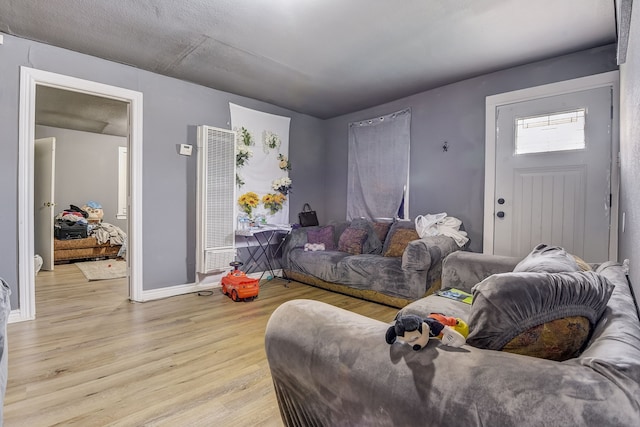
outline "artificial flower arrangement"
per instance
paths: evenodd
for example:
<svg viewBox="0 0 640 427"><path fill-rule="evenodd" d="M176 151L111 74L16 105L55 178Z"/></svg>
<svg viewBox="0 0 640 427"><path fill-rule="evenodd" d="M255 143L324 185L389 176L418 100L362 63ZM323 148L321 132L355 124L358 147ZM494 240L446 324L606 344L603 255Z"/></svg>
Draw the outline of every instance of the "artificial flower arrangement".
<svg viewBox="0 0 640 427"><path fill-rule="evenodd" d="M291 164L287 157L280 153L278 156L279 164L279 168L284 171L288 171L291 170Z"/></svg>
<svg viewBox="0 0 640 427"><path fill-rule="evenodd" d="M238 145L236 151L236 166L240 167L244 165L249 158L253 156L253 154L252 150L242 145Z"/></svg>
<svg viewBox="0 0 640 427"><path fill-rule="evenodd" d="M246 146L251 146L255 144L255 142L253 139L253 137L249 131L245 127L241 127L240 131L241 143Z"/></svg>
<svg viewBox="0 0 640 427"><path fill-rule="evenodd" d="M281 193L268 193L262 197L262 202L265 208L267 208L272 215L276 214L276 213L282 209L283 205L286 200L286 196Z"/></svg>
<svg viewBox="0 0 640 427"><path fill-rule="evenodd" d="M282 177L284 178L277 179L273 181L272 182L272 189L286 196L291 190L292 184L292 183L291 179L287 177Z"/></svg>
<svg viewBox="0 0 640 427"><path fill-rule="evenodd" d="M271 149L275 149L279 148L281 143L280 139L278 135L270 131L264 130L263 133L263 141L264 151L267 152Z"/></svg>
<svg viewBox="0 0 640 427"><path fill-rule="evenodd" d="M257 208L259 204L260 200L258 196L255 192L249 192L245 193L239 197L238 202L239 205L245 213L249 216L251 216L253 209Z"/></svg>

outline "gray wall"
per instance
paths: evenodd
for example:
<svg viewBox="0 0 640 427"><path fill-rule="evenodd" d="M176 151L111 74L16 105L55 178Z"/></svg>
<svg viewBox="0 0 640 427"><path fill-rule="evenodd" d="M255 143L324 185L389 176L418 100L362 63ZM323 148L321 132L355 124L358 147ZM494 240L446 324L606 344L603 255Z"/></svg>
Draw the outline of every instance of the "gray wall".
<svg viewBox="0 0 640 427"><path fill-rule="evenodd" d="M90 200L98 202L102 205L104 214L103 221L117 226L126 231L127 227L127 220L116 219L118 195L118 147L127 147L127 138L44 126L36 126L36 138L56 137L55 190L56 214L64 209L68 209L71 204L81 207Z"/></svg>
<svg viewBox="0 0 640 427"><path fill-rule="evenodd" d="M0 142L0 218L7 224L17 224L19 67L23 65L143 92L144 99L143 196L143 257L144 289L154 289L195 281L195 223L196 157L178 156L177 145L181 143L196 144L196 126L201 123L229 129L228 101L262 111L291 117L290 142L291 175L294 185L290 200L290 221L296 222L298 212L306 201L317 211L320 221L343 220L346 216L347 123L410 107L412 111L411 179L410 215L444 211L463 220L470 234L472 251L482 251L484 164L485 96L616 69L614 46L608 46L481 76L418 94L359 112L324 121L258 101L211 89L70 51L6 35L0 49L0 125L3 130ZM17 309L18 247L17 229L0 240L0 275L8 280L12 288L12 307ZM640 233L633 217L640 199L624 189L640 177L637 169L623 171L623 202L627 208L627 233L622 236L621 247L625 256L639 262L629 236ZM628 122L638 122L638 84L629 71L638 71L634 66L633 49L638 43L636 16L630 45L626 89L635 91L634 104L626 116ZM637 153L638 131L626 135L626 154ZM448 141L449 150L443 153L441 145Z"/></svg>
<svg viewBox="0 0 640 427"><path fill-rule="evenodd" d="M408 107L412 109L409 212L411 219L420 214L445 212L462 220L471 240L470 251L482 252L484 191L485 111L485 96L610 71L617 69L615 45L603 47L530 64L481 76L438 88L355 113L328 120L326 124L327 152L329 157L326 165L327 187L332 190L327 194L326 219L343 221L346 217L346 196L348 141L347 127L349 122L362 120L396 111ZM445 140L448 144L448 151L444 152L442 146Z"/></svg>
<svg viewBox="0 0 640 427"><path fill-rule="evenodd" d="M622 222L620 222L620 259L630 259L630 279L634 287L636 298L640 298L640 193L638 186L640 179L640 8L635 8L632 12L631 26L626 61L621 67L621 133L620 137L621 149L621 214L625 212L625 227L622 231Z"/></svg>
<svg viewBox="0 0 640 427"><path fill-rule="evenodd" d="M193 282L195 278L195 228L196 156L186 157L178 155L177 145L181 143L196 144L196 126L201 124L229 128L229 102L266 112L291 117L290 136L290 156L293 166L291 176L295 187L290 199L292 221L305 200L318 207L322 204L322 186L317 185L324 178L322 121L317 119L265 103L148 72L139 69L4 34L4 44L0 46L0 139L0 217L5 224L14 224L0 241L0 275L8 281L13 291L11 298L12 308L18 308L18 217L18 119L20 66L26 66L143 92L144 113L143 180L143 288L147 290Z"/></svg>

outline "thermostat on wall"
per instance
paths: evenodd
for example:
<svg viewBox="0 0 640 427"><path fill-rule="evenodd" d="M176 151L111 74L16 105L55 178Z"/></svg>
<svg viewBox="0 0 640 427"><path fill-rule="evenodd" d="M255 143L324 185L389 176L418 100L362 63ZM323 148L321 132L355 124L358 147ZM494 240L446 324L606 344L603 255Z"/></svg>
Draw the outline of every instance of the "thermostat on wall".
<svg viewBox="0 0 640 427"><path fill-rule="evenodd" d="M180 147L179 154L189 156L192 154L192 145L184 144L180 144Z"/></svg>

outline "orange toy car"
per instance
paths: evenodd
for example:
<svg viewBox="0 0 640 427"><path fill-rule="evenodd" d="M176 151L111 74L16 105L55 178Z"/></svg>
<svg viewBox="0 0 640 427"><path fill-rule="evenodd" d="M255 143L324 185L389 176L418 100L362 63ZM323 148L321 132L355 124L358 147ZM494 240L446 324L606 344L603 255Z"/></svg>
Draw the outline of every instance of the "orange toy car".
<svg viewBox="0 0 640 427"><path fill-rule="evenodd" d="M238 301L241 299L245 301L251 301L257 297L259 292L259 279L255 279L247 277L246 274L238 269L238 267L244 264L238 261L234 261L229 264L235 269L224 276L221 281L223 294L228 295L234 301Z"/></svg>

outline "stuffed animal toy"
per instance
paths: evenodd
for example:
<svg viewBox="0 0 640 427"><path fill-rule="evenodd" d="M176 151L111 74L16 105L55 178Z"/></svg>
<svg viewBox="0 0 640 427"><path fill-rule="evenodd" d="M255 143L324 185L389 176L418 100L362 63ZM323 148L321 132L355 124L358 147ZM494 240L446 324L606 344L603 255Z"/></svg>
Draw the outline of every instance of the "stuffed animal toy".
<svg viewBox="0 0 640 427"><path fill-rule="evenodd" d="M87 218L89 222L100 223L104 215L102 207L98 202L90 201L81 208L89 214Z"/></svg>
<svg viewBox="0 0 640 427"><path fill-rule="evenodd" d="M304 251L324 251L325 249L325 244L323 243L305 243L304 247Z"/></svg>
<svg viewBox="0 0 640 427"><path fill-rule="evenodd" d="M428 342L429 338L439 338L444 345L455 347L459 347L465 344L469 332L467 323L460 319L436 313L432 313L424 319L416 315L410 314L401 314L396 317L394 325L390 326L386 333L386 342L391 345L398 339L405 343L410 344L415 351L422 349Z"/></svg>

